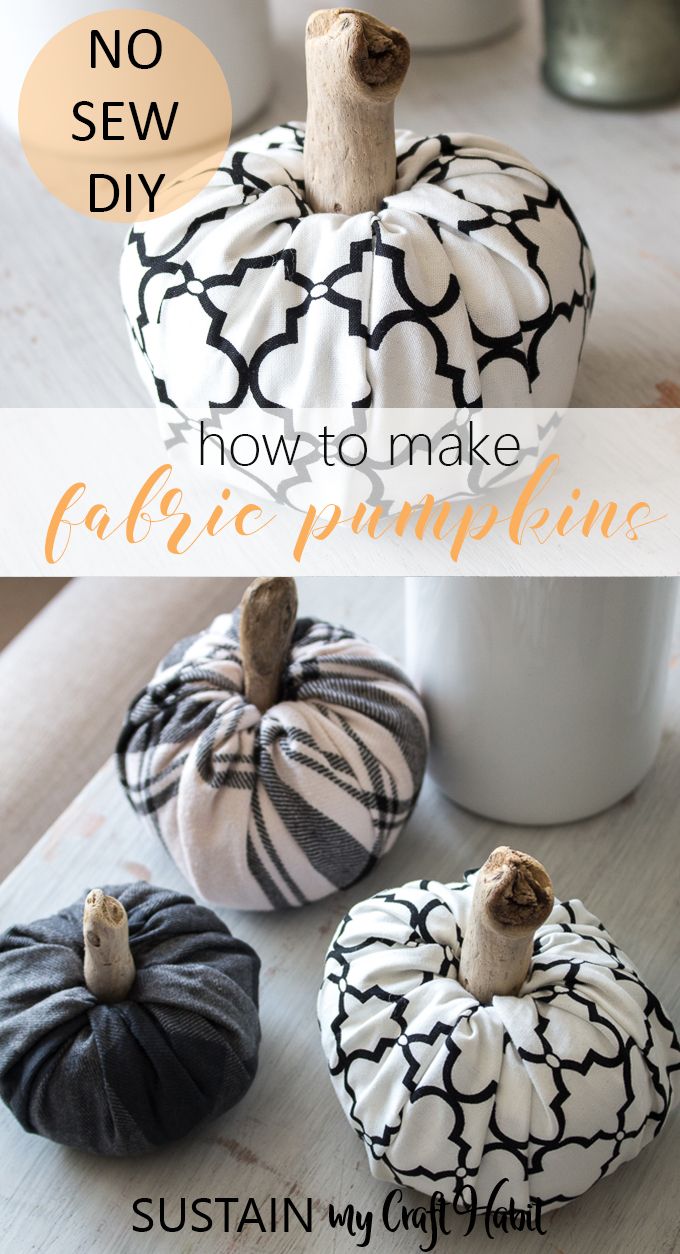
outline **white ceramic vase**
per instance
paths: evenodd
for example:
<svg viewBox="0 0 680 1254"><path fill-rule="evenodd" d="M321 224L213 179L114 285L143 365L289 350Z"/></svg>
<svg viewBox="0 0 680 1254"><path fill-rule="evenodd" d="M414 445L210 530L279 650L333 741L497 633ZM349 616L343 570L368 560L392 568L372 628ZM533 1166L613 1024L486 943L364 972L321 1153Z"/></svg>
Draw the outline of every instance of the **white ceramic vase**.
<svg viewBox="0 0 680 1254"><path fill-rule="evenodd" d="M633 578L426 578L407 579L407 653L409 673L424 697L432 728L431 773L442 790L460 805L491 818L517 824L569 823L601 811L627 795L638 785L653 763L660 741L677 590L675 579Z"/></svg>
<svg viewBox="0 0 680 1254"><path fill-rule="evenodd" d="M367 7L377 18L405 32L414 50L441 51L473 45L497 38L515 28L521 20L521 0L372 0Z"/></svg>
<svg viewBox="0 0 680 1254"><path fill-rule="evenodd" d="M0 119L16 132L18 101L22 83L29 66L41 47L61 29L71 23L94 13L116 8L137 8L159 13L188 27L210 48L225 73L232 100L234 129L249 120L263 108L269 97L272 85L272 54L268 4L266 0L179 0L88 0L23 0L22 4L13 6L11 16L3 26L4 50L3 74L0 78Z"/></svg>

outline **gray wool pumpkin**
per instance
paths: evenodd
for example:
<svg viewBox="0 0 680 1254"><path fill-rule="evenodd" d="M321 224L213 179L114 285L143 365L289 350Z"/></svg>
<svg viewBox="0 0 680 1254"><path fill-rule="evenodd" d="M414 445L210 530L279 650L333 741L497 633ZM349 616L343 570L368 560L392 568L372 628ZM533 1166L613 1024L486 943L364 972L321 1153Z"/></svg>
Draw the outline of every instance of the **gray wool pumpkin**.
<svg viewBox="0 0 680 1254"><path fill-rule="evenodd" d="M222 1115L246 1093L256 1072L259 1039L258 994L259 958L247 944L233 936L214 912L180 893L141 882L103 890L127 918L135 981L123 1000L107 1003L91 993L84 976L83 899L51 917L10 928L0 939L0 1095L24 1129L68 1146L110 1156L138 1155L181 1137L204 1120Z"/></svg>

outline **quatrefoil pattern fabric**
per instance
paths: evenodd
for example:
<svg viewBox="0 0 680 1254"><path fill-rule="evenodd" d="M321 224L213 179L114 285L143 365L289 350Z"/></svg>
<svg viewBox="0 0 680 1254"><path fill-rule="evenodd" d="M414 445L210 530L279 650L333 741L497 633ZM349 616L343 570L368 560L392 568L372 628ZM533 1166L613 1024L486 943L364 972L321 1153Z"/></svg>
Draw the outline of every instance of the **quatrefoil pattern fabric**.
<svg viewBox="0 0 680 1254"><path fill-rule="evenodd" d="M328 952L318 1006L323 1045L335 1091L349 1120L364 1143L373 1175L431 1193L440 1191L449 1198L471 1185L480 1207L486 1205L501 1181L507 1180L493 1200L495 1206L543 1204L545 1209L561 1206L635 1156L661 1130L673 1103L675 1074L680 1068L680 1047L672 1025L658 1001L599 921L578 901L557 902L546 924L536 934L532 967L519 997L496 997L491 1005L482 1006L457 982L458 960L471 904L474 873L459 884L420 881L378 894L354 907L341 923Z"/></svg>
<svg viewBox="0 0 680 1254"><path fill-rule="evenodd" d="M564 407L569 404L594 293L594 270L584 234L563 195L522 156L499 142L472 134L417 136L405 130L397 133L398 175L395 191L374 214L314 214L305 200L303 169L304 126L290 123L243 140L229 150L211 182L185 207L131 229L121 263L122 292L137 363L164 416L164 434L170 446L184 443L201 418L215 420L215 412L244 406L269 411L268 428L273 437L291 433L285 415L307 408L371 409L392 408ZM321 448L307 440L302 448L301 475L321 458Z"/></svg>
<svg viewBox="0 0 680 1254"><path fill-rule="evenodd" d="M428 736L425 712L415 691L399 667L379 649L349 631L312 619L298 619L278 701L263 714L245 698L237 616L220 615L206 631L178 644L131 706L117 747L120 778L134 809L161 839L195 890L208 901L239 909L266 910L305 905L365 876L392 846L415 805L425 770Z"/></svg>

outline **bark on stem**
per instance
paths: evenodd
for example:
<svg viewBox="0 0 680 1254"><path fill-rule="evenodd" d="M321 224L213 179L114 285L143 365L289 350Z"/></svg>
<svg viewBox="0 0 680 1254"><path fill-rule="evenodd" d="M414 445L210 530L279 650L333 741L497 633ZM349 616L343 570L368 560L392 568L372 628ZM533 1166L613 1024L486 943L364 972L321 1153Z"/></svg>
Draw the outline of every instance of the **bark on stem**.
<svg viewBox="0 0 680 1254"><path fill-rule="evenodd" d="M498 847L489 857L477 876L473 893L471 914L462 944L459 967L459 981L483 1004L489 1004L495 996L514 996L518 994L530 968L535 930L544 923L552 910L554 899L551 881L544 867L533 857L507 847Z"/></svg>
<svg viewBox="0 0 680 1254"><path fill-rule="evenodd" d="M294 578L262 577L253 581L245 591L240 608L240 643L244 677L244 696L263 713L275 703L279 694L282 673L289 651L297 614L297 590Z"/></svg>
<svg viewBox="0 0 680 1254"><path fill-rule="evenodd" d="M83 919L84 957L84 977L87 988L99 1001L109 1003L125 1000L135 979L135 967L129 944L127 913L122 903L115 898L107 895L100 889L94 889L86 896Z"/></svg>
<svg viewBox="0 0 680 1254"><path fill-rule="evenodd" d="M386 196L394 191L396 172L394 104L410 63L410 47L404 35L360 10L337 8L313 12L306 26L306 49L308 109L304 151L304 174L307 201L315 212L337 212L349 215L376 211Z"/></svg>

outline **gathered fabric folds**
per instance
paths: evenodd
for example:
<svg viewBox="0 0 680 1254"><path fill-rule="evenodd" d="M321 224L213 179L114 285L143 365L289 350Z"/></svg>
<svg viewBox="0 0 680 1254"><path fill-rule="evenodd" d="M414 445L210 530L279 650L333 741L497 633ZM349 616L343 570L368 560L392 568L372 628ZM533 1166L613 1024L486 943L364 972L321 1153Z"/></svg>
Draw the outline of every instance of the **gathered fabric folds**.
<svg viewBox="0 0 680 1254"><path fill-rule="evenodd" d="M258 1008L259 959L250 946L234 937L215 913L184 894L141 883L106 888L105 892L119 900L128 913L130 946L136 969L136 979L126 999L113 1004L100 1003L85 985L83 971L83 899L50 918L10 928L0 939L0 1094L24 1129L74 1148L111 1156L139 1155L181 1137L202 1121L222 1115L244 1096L256 1073L260 1031Z"/></svg>
<svg viewBox="0 0 680 1254"><path fill-rule="evenodd" d="M424 775L428 742L426 717L420 699L400 668L377 648L345 629L311 619L298 620L282 681L280 698L264 715L245 698L237 615L220 615L206 631L180 644L161 663L154 677L131 705L118 745L119 776L135 810L163 842L195 890L208 901L241 909L268 910L307 904L354 882L368 872L392 846L414 807Z"/></svg>
<svg viewBox="0 0 680 1254"><path fill-rule="evenodd" d="M458 960L470 913L475 874L455 885L422 880L380 893L352 908L339 927L328 952L318 1006L322 1040L334 1088L348 1119L364 1143L372 1174L431 1194L440 1191L450 1200L472 1188L478 1206L555 1208L567 1202L635 1156L661 1130L677 1093L680 1049L673 1027L656 998L595 916L578 901L556 902L549 919L536 933L532 966L518 997L498 996L483 1006L458 982Z"/></svg>

